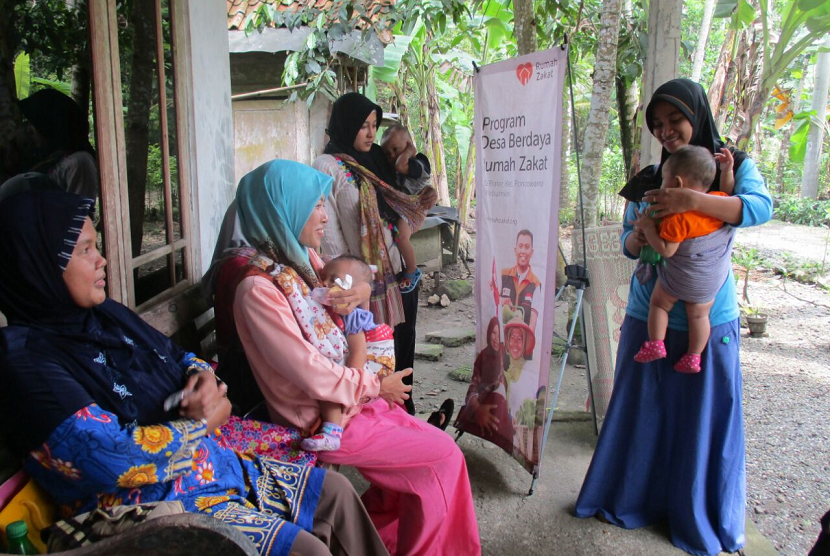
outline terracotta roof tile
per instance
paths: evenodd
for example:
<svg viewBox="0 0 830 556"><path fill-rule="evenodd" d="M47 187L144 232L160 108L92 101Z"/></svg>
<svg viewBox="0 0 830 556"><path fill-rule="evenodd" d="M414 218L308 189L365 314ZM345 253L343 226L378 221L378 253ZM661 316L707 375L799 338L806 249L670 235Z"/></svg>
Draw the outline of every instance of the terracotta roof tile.
<svg viewBox="0 0 830 556"><path fill-rule="evenodd" d="M344 0L226 0L228 16L228 30L240 30L248 16L256 11L261 4L276 4L279 11L295 11L302 6L310 7L335 13L340 6L344 4ZM365 6L369 16L373 22L377 22L381 16L390 12L396 0L363 0Z"/></svg>

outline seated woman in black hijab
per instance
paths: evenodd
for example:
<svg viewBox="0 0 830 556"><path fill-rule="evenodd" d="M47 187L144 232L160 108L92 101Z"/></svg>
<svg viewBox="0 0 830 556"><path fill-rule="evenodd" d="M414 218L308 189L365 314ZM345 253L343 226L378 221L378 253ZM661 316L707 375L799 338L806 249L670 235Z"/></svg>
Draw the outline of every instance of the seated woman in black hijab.
<svg viewBox="0 0 830 556"><path fill-rule="evenodd" d="M263 554L387 554L355 491L342 476L319 469L234 453L215 430L229 418L230 405L207 364L179 348L125 307L105 297L105 259L99 254L91 221L94 201L60 191L26 191L0 202L0 308L11 325L0 330L0 418L13 446L25 456L24 469L53 496L64 516L113 506L169 500L180 500L185 510L206 513L241 530ZM182 389L188 392L179 409L165 410L165 398Z"/></svg>

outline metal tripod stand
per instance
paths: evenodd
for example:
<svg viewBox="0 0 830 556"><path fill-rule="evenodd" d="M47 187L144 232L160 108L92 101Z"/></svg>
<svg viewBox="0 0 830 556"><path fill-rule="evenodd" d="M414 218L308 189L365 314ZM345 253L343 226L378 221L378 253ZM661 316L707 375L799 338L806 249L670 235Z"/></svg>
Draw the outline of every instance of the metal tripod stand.
<svg viewBox="0 0 830 556"><path fill-rule="evenodd" d="M528 495L532 495L540 474L541 464L556 404L569 354L572 348L584 349L586 358L586 373L590 405L595 433L598 431L598 426L593 394L590 367L587 351L583 346L575 345L573 339L577 324L580 320L584 320L583 309L584 290L590 285L587 268L580 265L572 264L565 266L566 283L560 287L555 296L554 305L560 299L566 288L573 287L576 292L576 301L572 321L570 325L557 381L550 403L546 409L547 415L539 453L539 465L534 473ZM583 328L583 338L585 337Z"/></svg>

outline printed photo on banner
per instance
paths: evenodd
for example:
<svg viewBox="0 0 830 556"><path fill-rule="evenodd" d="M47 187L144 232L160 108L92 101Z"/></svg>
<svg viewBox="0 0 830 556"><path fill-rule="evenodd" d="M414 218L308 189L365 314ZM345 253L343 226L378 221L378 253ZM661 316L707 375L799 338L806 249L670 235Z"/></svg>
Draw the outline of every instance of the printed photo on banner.
<svg viewBox="0 0 830 556"><path fill-rule="evenodd" d="M476 189L476 279L477 343L471 383L456 428L488 440L514 456L528 471L534 472L539 464L550 363L550 348L553 330L561 140L561 108L566 52L558 48L482 67L475 79Z"/></svg>

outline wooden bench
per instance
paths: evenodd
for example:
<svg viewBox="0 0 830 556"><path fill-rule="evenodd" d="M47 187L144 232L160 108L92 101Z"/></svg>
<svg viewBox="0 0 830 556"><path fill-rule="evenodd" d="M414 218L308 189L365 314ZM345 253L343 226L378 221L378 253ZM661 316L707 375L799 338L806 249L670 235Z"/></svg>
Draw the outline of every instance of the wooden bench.
<svg viewBox="0 0 830 556"><path fill-rule="evenodd" d="M212 307L202 293L200 284L198 284L191 287L182 295L170 301L158 303L151 309L141 312L140 316L149 324L173 340L180 346L206 360L214 359L217 353L214 312Z"/></svg>

